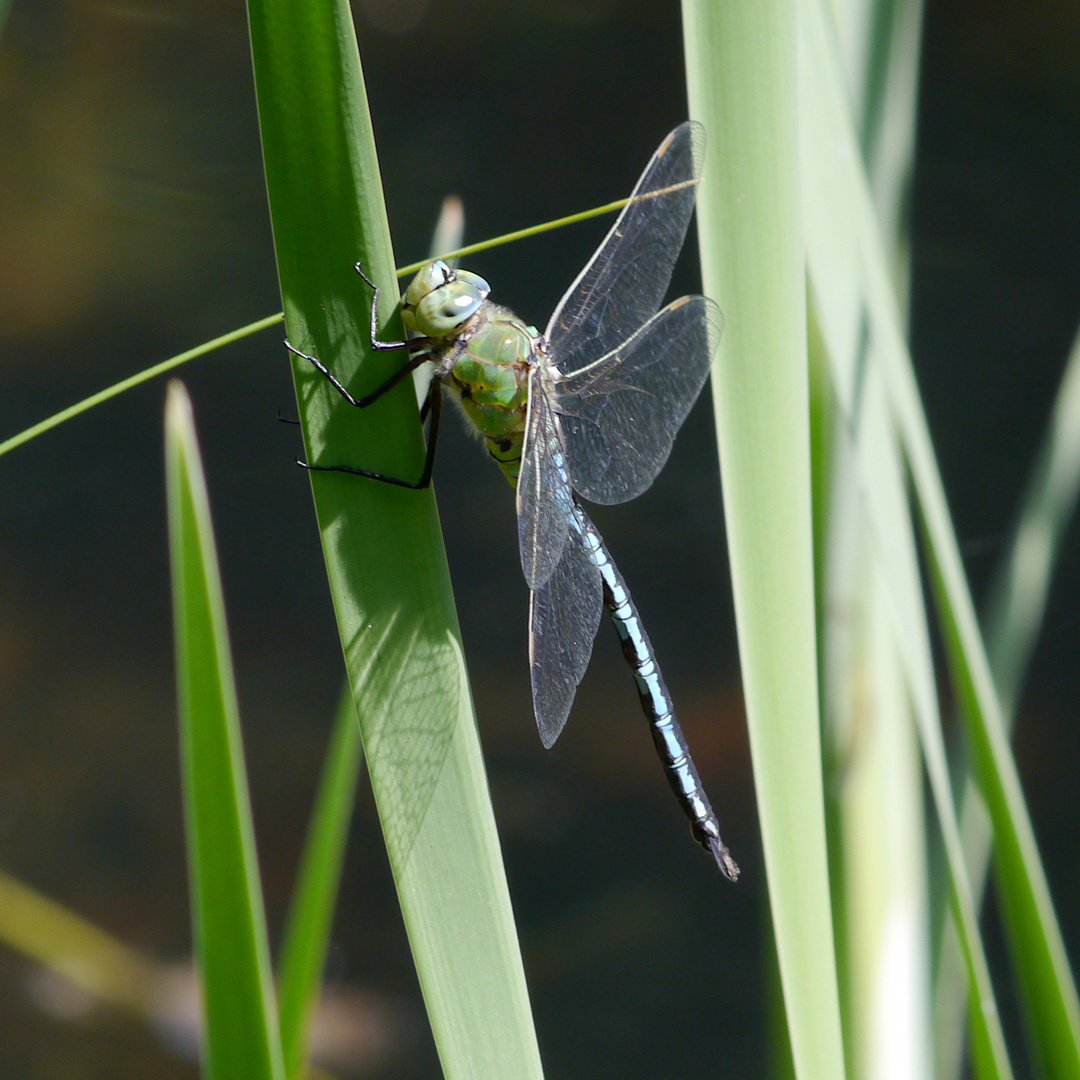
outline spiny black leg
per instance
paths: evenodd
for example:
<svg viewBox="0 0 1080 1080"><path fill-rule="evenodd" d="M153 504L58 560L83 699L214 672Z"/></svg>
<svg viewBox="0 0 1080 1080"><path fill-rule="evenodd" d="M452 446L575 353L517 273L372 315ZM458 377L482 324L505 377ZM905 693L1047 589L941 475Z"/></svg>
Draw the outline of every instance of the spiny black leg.
<svg viewBox="0 0 1080 1080"><path fill-rule="evenodd" d="M377 306L381 289L363 272L361 264L357 263L355 268L362 278L374 290L371 311L370 342L375 351L390 351L405 349L411 353L410 360L372 392L360 398L354 398L322 362L312 355L304 353L296 348L286 339L284 343L287 349L297 356L311 363L351 405L361 408L366 407L384 395L408 374L428 359L427 352L434 343L430 337L419 336L407 341L387 342L378 339Z"/></svg>
<svg viewBox="0 0 1080 1080"><path fill-rule="evenodd" d="M418 490L428 485L418 482L411 482L387 476L374 472L343 465L331 466L313 465L297 459L296 464L309 471L342 472L409 489Z"/></svg>
<svg viewBox="0 0 1080 1080"><path fill-rule="evenodd" d="M431 483L438 437L441 413L441 390L439 382L433 382L421 413L430 412L431 422L423 471L418 481L412 482L349 466L335 466L313 465L297 459L297 464L310 471L342 472L414 490L426 489Z"/></svg>
<svg viewBox="0 0 1080 1080"><path fill-rule="evenodd" d="M373 403L384 395L409 374L429 360L427 353L423 353L410 357L409 361L372 392L357 400L356 405L362 408Z"/></svg>
<svg viewBox="0 0 1080 1080"><path fill-rule="evenodd" d="M424 469L418 487L425 488L430 485L432 477L439 432L442 400L441 391L441 384L436 380L431 383L427 397L421 410L422 417L425 412L430 413L431 423L429 431Z"/></svg>
<svg viewBox="0 0 1080 1080"><path fill-rule="evenodd" d="M431 340L427 338L415 338L410 341L392 342L386 342L378 339L378 302L381 291L374 281L368 277L362 268L362 264L358 262L354 268L361 277L373 290L373 297L371 305L371 318L370 339L372 347L378 351L387 351L402 348L415 349L419 347L427 347Z"/></svg>
<svg viewBox="0 0 1080 1080"><path fill-rule="evenodd" d="M300 426L300 420L287 417L283 415L280 406L277 411L277 419L278 421L286 424Z"/></svg>
<svg viewBox="0 0 1080 1080"><path fill-rule="evenodd" d="M322 362L312 355L304 353L296 348L286 339L284 343L287 349L295 355L310 362L330 383L349 404L359 408L365 408L383 396L407 375L429 359L426 354L413 355L403 366L372 392L359 398L354 398Z"/></svg>

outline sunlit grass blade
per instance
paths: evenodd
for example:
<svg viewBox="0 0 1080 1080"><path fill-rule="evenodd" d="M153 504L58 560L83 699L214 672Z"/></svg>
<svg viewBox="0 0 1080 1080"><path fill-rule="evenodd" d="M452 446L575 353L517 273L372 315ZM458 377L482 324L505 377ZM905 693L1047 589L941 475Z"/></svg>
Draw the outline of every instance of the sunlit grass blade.
<svg viewBox="0 0 1080 1080"><path fill-rule="evenodd" d="M909 279L910 236L910 196L913 168L923 0L847 0L834 5L840 48L846 62L853 112L853 120L901 310L906 310Z"/></svg>
<svg viewBox="0 0 1080 1080"><path fill-rule="evenodd" d="M862 477L865 472L906 551L915 552L902 458L890 423L883 388L868 360L857 250L832 221L822 222L811 201L804 201L803 228L809 245L824 230L835 271L827 299L830 306L816 321L829 327L831 345L845 354L832 356L832 374L812 316L811 339L819 381L831 384L819 410L817 444L825 444L815 459L815 554L821 586L818 599L826 789L833 905L848 1076L920 1079L930 1074L930 943L922 766L877 547L867 521ZM906 283L906 202L914 152L915 97L921 4L912 0L847 0L835 5L847 82L878 214L895 262L895 276ZM907 587L920 592L914 557L905 568ZM808 139L802 150L804 191L808 158L820 150Z"/></svg>
<svg viewBox="0 0 1080 1080"><path fill-rule="evenodd" d="M894 574L918 600L919 575L900 455L887 420L887 407L881 383L867 370L859 397L857 419L834 403L832 418L833 439L824 594L822 598L824 723L830 819L830 855L844 1025L850 1076L879 1076L885 1061L896 1077L925 1077L929 1070L929 946L921 763L904 685L904 669L883 576ZM884 520L876 529L893 541L883 553L868 520L864 486L874 485L878 513ZM846 312L845 280L839 279L841 309L820 314L816 322L834 325ZM827 364L825 343L812 334L820 364ZM925 623L911 627L911 633L928 634Z"/></svg>
<svg viewBox="0 0 1080 1080"><path fill-rule="evenodd" d="M189 399L178 382L169 386L166 409L166 470L174 601L182 770L196 960L202 983L204 1028L204 1075L217 1078L242 1077L246 1080L284 1080L265 926L221 588L211 528L210 514Z"/></svg>
<svg viewBox="0 0 1080 1080"><path fill-rule="evenodd" d="M1013 537L991 589L987 615L984 622L988 656L1007 729L1011 729L1022 686L1043 618L1053 571L1065 531L1074 515L1080 487L1080 334L1073 344L1044 441L1025 491ZM990 824L973 779L966 779L960 802L960 829L975 894L981 896L985 883L991 843ZM966 987L956 966L957 947L951 927L944 929L936 982L936 1006L940 1029L948 1029L963 1012ZM945 1077L956 1076L960 1069L960 1047L953 1045L942 1048L940 1073Z"/></svg>
<svg viewBox="0 0 1080 1080"><path fill-rule="evenodd" d="M304 1076L310 1021L319 993L330 936L362 753L359 727L350 688L346 687L340 700L305 843L283 937L278 966L278 987L281 1036L286 1075L289 1080Z"/></svg>
<svg viewBox="0 0 1080 1080"><path fill-rule="evenodd" d="M1065 531L1074 518L1080 487L1080 333L1073 342L1048 427L1023 499L1011 544L991 590L985 622L988 657L1006 722L1010 727L1044 614L1052 575Z"/></svg>
<svg viewBox="0 0 1080 1080"><path fill-rule="evenodd" d="M704 123L710 136L698 209L704 287L726 313L726 326L713 376L725 511L744 689L773 920L795 1068L800 1079L842 1077L844 1072L826 853L818 712L812 558L805 285L799 207L794 3L718 4L685 0L683 9L691 115Z"/></svg>
<svg viewBox="0 0 1080 1080"><path fill-rule="evenodd" d="M438 257L440 252L448 252L460 247L464 237L465 217L463 204L457 196L449 195L444 198L432 237L432 241L429 250L432 258ZM413 372L413 381L419 406L426 400L434 377L433 365L424 364ZM458 261L454 256L448 256L444 260L456 268ZM399 278L402 272L398 270Z"/></svg>
<svg viewBox="0 0 1080 1080"><path fill-rule="evenodd" d="M889 614L891 633L915 716L930 785L941 826L951 877L950 904L962 933L964 956L979 1007L973 1013L973 1041L986 1068L980 1076L1008 1078L1011 1073L965 867L953 805L938 703L914 537L906 502L902 497L901 478L879 455L888 445L872 427L886 423L880 408L865 408L858 424L847 429L859 435L852 448L859 477L859 495L875 557L875 585ZM811 277L817 287L812 291L815 308L823 325L829 322L830 289L817 274L811 250ZM924 1015L911 1017L912 1024L925 1025L926 995L920 1002L907 1001ZM910 962L925 966L927 962L924 925L921 940L908 943L921 948L921 957ZM919 820L919 807L909 791L909 812ZM908 904L918 900L911 895L917 874L905 886ZM865 392L869 400L882 393L870 385ZM907 972L925 982L926 972ZM902 760L887 762L895 769L902 768ZM895 1014L890 1012L888 1024L900 1023ZM869 384L876 380L872 370L865 375ZM917 927L918 913L907 924ZM895 983L882 989L899 990ZM906 957L892 957L903 965ZM919 854L909 846L908 855ZM855 779L845 776L845 785ZM913 824L906 822L905 833Z"/></svg>
<svg viewBox="0 0 1080 1080"><path fill-rule="evenodd" d="M1022 994L1028 1002L1028 1022L1040 1057L1052 1075L1077 1075L1077 1011L1075 991L1006 737L931 446L878 237L865 176L853 166L853 138L841 88L828 85L828 105L822 109L821 139L836 149L836 160L844 174L841 191L846 213L853 216L865 275L872 338L877 346L893 412L909 464L925 530L940 619L955 684L994 827L999 873L999 888ZM804 3L810 48L809 70L827 71L830 48L826 17L819 3ZM962 904L973 904L963 868L950 853L954 882L962 873L967 893ZM973 907L962 918L975 921ZM947 845L960 840L945 833Z"/></svg>
<svg viewBox="0 0 1080 1080"><path fill-rule="evenodd" d="M143 1018L152 1017L163 980L161 965L119 940L81 915L14 877L0 870L0 942L66 979L95 998L132 1012Z"/></svg>
<svg viewBox="0 0 1080 1080"><path fill-rule="evenodd" d="M539 1059L474 718L450 584L432 491L412 491L333 472L311 475L334 603L380 818L428 1013L446 1076L474 1079L539 1076ZM266 179L288 335L297 346L322 358L345 384L360 392L374 388L405 361L404 354L374 353L367 339L370 292L351 267L357 260L385 290L381 309L384 321L394 309L394 266L367 103L349 7L343 0L317 5L301 0L250 0L249 16ZM409 480L420 475L424 451L413 386L407 379L362 414L348 407L302 360L294 367L308 460L322 464L353 464ZM400 339L400 321L393 317L382 333Z"/></svg>
<svg viewBox="0 0 1080 1080"><path fill-rule="evenodd" d="M465 226L464 207L460 198L455 195L447 195L443 199L429 249L432 258L439 257L441 252L449 252L460 247L463 241ZM456 267L458 262L456 257L451 256L444 260Z"/></svg>
<svg viewBox="0 0 1080 1080"><path fill-rule="evenodd" d="M998 892L1031 1039L1041 1065L1052 1078L1080 1076L1080 1008L1004 724L958 548L907 351L899 347L898 316L884 274L880 251L872 242L864 252L868 272L870 313L874 332L889 342L882 350L893 405L912 475L926 535L939 616L954 684L981 788L993 825L998 875ZM861 218L867 207L860 190L857 209Z"/></svg>
<svg viewBox="0 0 1080 1080"><path fill-rule="evenodd" d="M850 281L854 266L861 281L865 275L861 230L877 230L849 114L848 99L837 72L827 19L815 0L801 4L800 43L803 167L808 265L815 313L824 338L839 403L845 414L845 425L854 440L865 441L864 422L870 418L859 415L858 392L880 379L885 345L871 336L863 372L842 362L853 355L851 314L861 312L862 297L851 296ZM886 484L864 450L854 454L866 513L919 734L950 869L953 906L961 930L965 959L979 1006L973 1013L973 1040L992 1076L1007 1077L1011 1074L962 855L951 792L913 532L907 507ZM861 183L868 211L858 218L849 212L854 176ZM893 339L887 346L904 349L903 342ZM838 258L838 251L846 253L847 266ZM872 431L865 447L875 446Z"/></svg>

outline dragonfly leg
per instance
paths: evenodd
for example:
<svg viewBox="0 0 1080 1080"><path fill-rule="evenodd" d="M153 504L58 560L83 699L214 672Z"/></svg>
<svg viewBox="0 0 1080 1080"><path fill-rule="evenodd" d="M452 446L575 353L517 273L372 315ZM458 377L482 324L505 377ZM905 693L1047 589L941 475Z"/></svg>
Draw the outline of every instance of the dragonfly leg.
<svg viewBox="0 0 1080 1080"><path fill-rule="evenodd" d="M370 278L366 275L361 262L356 262L354 269L374 292L371 304L371 320L370 339L372 347L377 351L388 351L402 348L415 349L419 347L426 347L430 342L428 338L415 338L411 341L389 342L382 341L378 337L378 303L381 291L379 286Z"/></svg>
<svg viewBox="0 0 1080 1080"><path fill-rule="evenodd" d="M424 423L433 409L441 409L441 392L437 394L432 389L437 386L434 381L429 386L428 393L420 409L420 415L421 423ZM437 395L438 399L439 405L433 404Z"/></svg>
<svg viewBox="0 0 1080 1080"><path fill-rule="evenodd" d="M429 359L422 353L412 357L377 388L368 394L358 398L353 396L336 377L319 359L296 348L286 339L284 343L287 349L295 355L308 361L334 388L351 406L364 408L377 401L409 374ZM416 344L420 344L427 339L417 339Z"/></svg>
<svg viewBox="0 0 1080 1080"><path fill-rule="evenodd" d="M309 471L342 472L413 490L427 489L431 483L440 424L442 397L439 382L433 382L422 410L422 417L430 413L431 425L429 432L424 467L419 479L414 482L388 476L376 472L345 465L314 465L297 459L296 464Z"/></svg>

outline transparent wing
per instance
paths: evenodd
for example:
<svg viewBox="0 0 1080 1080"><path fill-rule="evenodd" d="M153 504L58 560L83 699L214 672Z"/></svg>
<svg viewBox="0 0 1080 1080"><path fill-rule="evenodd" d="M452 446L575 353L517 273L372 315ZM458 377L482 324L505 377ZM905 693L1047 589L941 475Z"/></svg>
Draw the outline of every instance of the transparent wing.
<svg viewBox="0 0 1080 1080"><path fill-rule="evenodd" d="M601 504L613 504L635 498L649 487L668 458L676 434L702 389L721 335L724 320L717 305L707 297L684 297L665 307L616 349L554 385L551 402L559 418L571 483L586 499Z"/></svg>
<svg viewBox="0 0 1080 1080"><path fill-rule="evenodd" d="M537 370L530 372L527 421L516 497L520 557L525 578L531 590L540 589L551 576L559 562L566 544L573 504L570 481L560 426Z"/></svg>
<svg viewBox="0 0 1080 1080"><path fill-rule="evenodd" d="M704 127L688 120L670 133L654 154L611 231L555 309L545 335L551 349L551 360L565 375L586 366L627 340L658 308L668 287L673 267L683 243L695 201L705 147Z"/></svg>
<svg viewBox="0 0 1080 1080"><path fill-rule="evenodd" d="M564 727L579 685L588 665L601 616L603 599L600 573L585 551L578 532L574 531L566 542L560 560L544 585L530 594L530 660L534 711L542 743L546 749L552 746Z"/></svg>

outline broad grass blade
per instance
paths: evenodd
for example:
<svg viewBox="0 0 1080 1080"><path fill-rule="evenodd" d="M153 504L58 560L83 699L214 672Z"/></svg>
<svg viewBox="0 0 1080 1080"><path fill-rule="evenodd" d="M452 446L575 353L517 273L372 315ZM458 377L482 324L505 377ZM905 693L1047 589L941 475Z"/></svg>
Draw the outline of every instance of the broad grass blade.
<svg viewBox="0 0 1080 1080"><path fill-rule="evenodd" d="M774 930L796 1075L802 1080L843 1077L844 1070L826 851L819 723L812 550L809 415L804 262L799 200L794 3L715 4L705 0L685 0L683 10L691 116L705 123L709 141L698 213L704 287L726 313L726 328L712 376L741 663Z"/></svg>
<svg viewBox="0 0 1080 1080"><path fill-rule="evenodd" d="M470 1079L539 1076L540 1064L460 643L460 637L433 495L330 472L310 477L332 592L371 779L419 978L445 1074ZM287 331L294 345L321 358L345 384L362 393L381 384L406 356L373 351L368 340L370 292L351 268L357 260L384 291L380 310L384 336L400 340L394 264L367 101L349 6L342 0L315 5L302 0L249 0L249 15L264 161ZM420 475L424 450L413 385L408 379L360 415L300 360L294 368L307 457L312 463L355 465L407 480Z"/></svg>
<svg viewBox="0 0 1080 1080"><path fill-rule="evenodd" d="M204 1030L203 1075L220 1079L285 1080L270 971L269 954L221 588L207 496L189 399L180 383L169 385L166 408L166 469L180 715L182 783L186 819L196 961L202 984Z"/></svg>
<svg viewBox="0 0 1080 1080"><path fill-rule="evenodd" d="M850 156L854 140L841 89L828 83L829 28L823 5L806 0L800 10L806 12L807 70L826 76L820 81L828 103L820 110L820 136L833 150L841 184L829 197L843 199L844 210L854 221L864 275L871 336L876 344L893 414L905 450L925 530L940 619L955 684L994 828L998 860L1000 892L1022 993L1028 1004L1028 1022L1041 1059L1051 1075L1076 1076L1080 1063L1077 1053L1080 1010L1007 740L941 484L878 237L865 177L853 164L858 156ZM967 948L978 941L973 900L950 813L941 817L950 859ZM972 1014L986 1017L986 1034L995 1039L996 1014L970 963L978 954L969 954L969 970L983 1008ZM993 1049L999 1071L1007 1068L1003 1044ZM933 784L934 763L927 758Z"/></svg>

